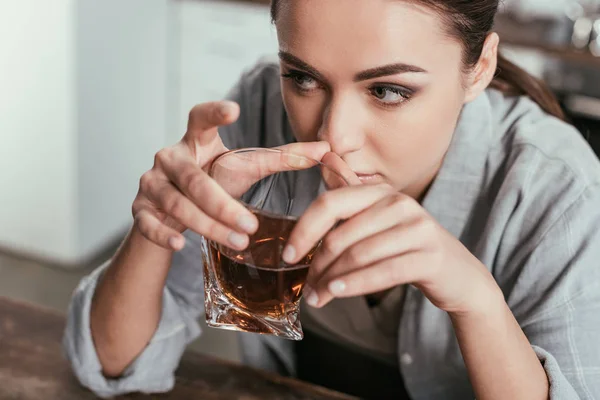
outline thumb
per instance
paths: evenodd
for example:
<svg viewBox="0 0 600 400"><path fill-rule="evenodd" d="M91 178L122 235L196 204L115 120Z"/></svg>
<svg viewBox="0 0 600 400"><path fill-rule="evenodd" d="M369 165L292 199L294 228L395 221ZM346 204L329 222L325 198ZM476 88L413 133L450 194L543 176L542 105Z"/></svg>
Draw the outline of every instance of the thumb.
<svg viewBox="0 0 600 400"><path fill-rule="evenodd" d="M328 142L322 141L317 142L298 142L276 147L276 149L287 152L302 156L319 161L322 159L324 155L330 151L330 146Z"/></svg>
<svg viewBox="0 0 600 400"><path fill-rule="evenodd" d="M184 137L184 141L193 148L201 147L211 144L218 136L217 127L230 124L236 121L239 117L240 113L240 109L237 103L230 101L213 102L205 103L195 106L191 111L189 115L187 131Z"/></svg>

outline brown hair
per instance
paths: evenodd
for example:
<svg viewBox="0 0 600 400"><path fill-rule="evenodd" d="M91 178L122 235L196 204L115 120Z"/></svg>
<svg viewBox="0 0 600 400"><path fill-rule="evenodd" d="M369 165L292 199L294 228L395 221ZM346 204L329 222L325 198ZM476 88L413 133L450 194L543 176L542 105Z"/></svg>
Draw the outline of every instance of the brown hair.
<svg viewBox="0 0 600 400"><path fill-rule="evenodd" d="M449 23L451 35L461 40L464 46L464 62L466 69L472 68L478 61L481 55L486 38L493 28L494 20L500 0L408 0L415 2L419 2L439 12ZM539 105L544 111L561 119L565 119L564 113L557 99L544 82L534 77L504 57L499 53L496 74L490 86L510 95L526 95ZM281 0L271 0L271 17L275 22Z"/></svg>

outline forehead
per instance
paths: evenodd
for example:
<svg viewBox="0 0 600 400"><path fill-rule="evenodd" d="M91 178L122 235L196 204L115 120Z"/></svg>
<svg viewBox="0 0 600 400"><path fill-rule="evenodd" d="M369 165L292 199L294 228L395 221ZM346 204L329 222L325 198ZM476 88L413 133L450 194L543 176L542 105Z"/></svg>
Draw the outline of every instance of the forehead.
<svg viewBox="0 0 600 400"><path fill-rule="evenodd" d="M396 0L283 0L277 17L277 27L281 50L289 52L318 68L338 68L342 63L355 69L367 69L372 67L396 62L410 63L432 70L438 65L460 60L461 50L460 43L446 35L443 19L434 11L429 8L406 1Z"/></svg>

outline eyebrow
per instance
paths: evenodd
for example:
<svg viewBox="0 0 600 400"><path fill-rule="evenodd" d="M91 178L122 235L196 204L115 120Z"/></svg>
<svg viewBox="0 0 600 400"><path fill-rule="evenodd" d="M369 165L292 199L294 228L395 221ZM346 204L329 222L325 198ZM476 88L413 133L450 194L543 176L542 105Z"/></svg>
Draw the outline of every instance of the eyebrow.
<svg viewBox="0 0 600 400"><path fill-rule="evenodd" d="M324 81L323 75L316 69L292 54L284 51L279 51L279 58L283 61L297 68L301 69L310 74L315 78L319 80Z"/></svg>
<svg viewBox="0 0 600 400"><path fill-rule="evenodd" d="M420 67L403 63L395 63L369 69L358 73L354 76L354 81L357 82L373 79L381 77L394 75L402 73L427 73L427 71ZM324 82L324 77L317 69L290 53L283 51L279 51L279 58L283 61L310 74L315 78Z"/></svg>
<svg viewBox="0 0 600 400"><path fill-rule="evenodd" d="M373 68L363 71L357 74L353 80L357 82L381 77L394 75L402 73L427 73L427 71L417 66L401 63L396 63Z"/></svg>

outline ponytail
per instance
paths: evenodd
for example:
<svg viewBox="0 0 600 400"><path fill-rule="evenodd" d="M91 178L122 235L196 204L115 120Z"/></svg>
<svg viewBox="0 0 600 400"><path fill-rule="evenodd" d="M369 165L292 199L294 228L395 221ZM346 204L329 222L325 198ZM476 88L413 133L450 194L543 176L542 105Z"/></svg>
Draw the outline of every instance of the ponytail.
<svg viewBox="0 0 600 400"><path fill-rule="evenodd" d="M499 53L496 75L490 86L503 92L510 95L524 95L529 97L541 107L545 112L554 116L565 121L565 115L563 110L557 99L546 84L541 80L533 76L507 59Z"/></svg>

